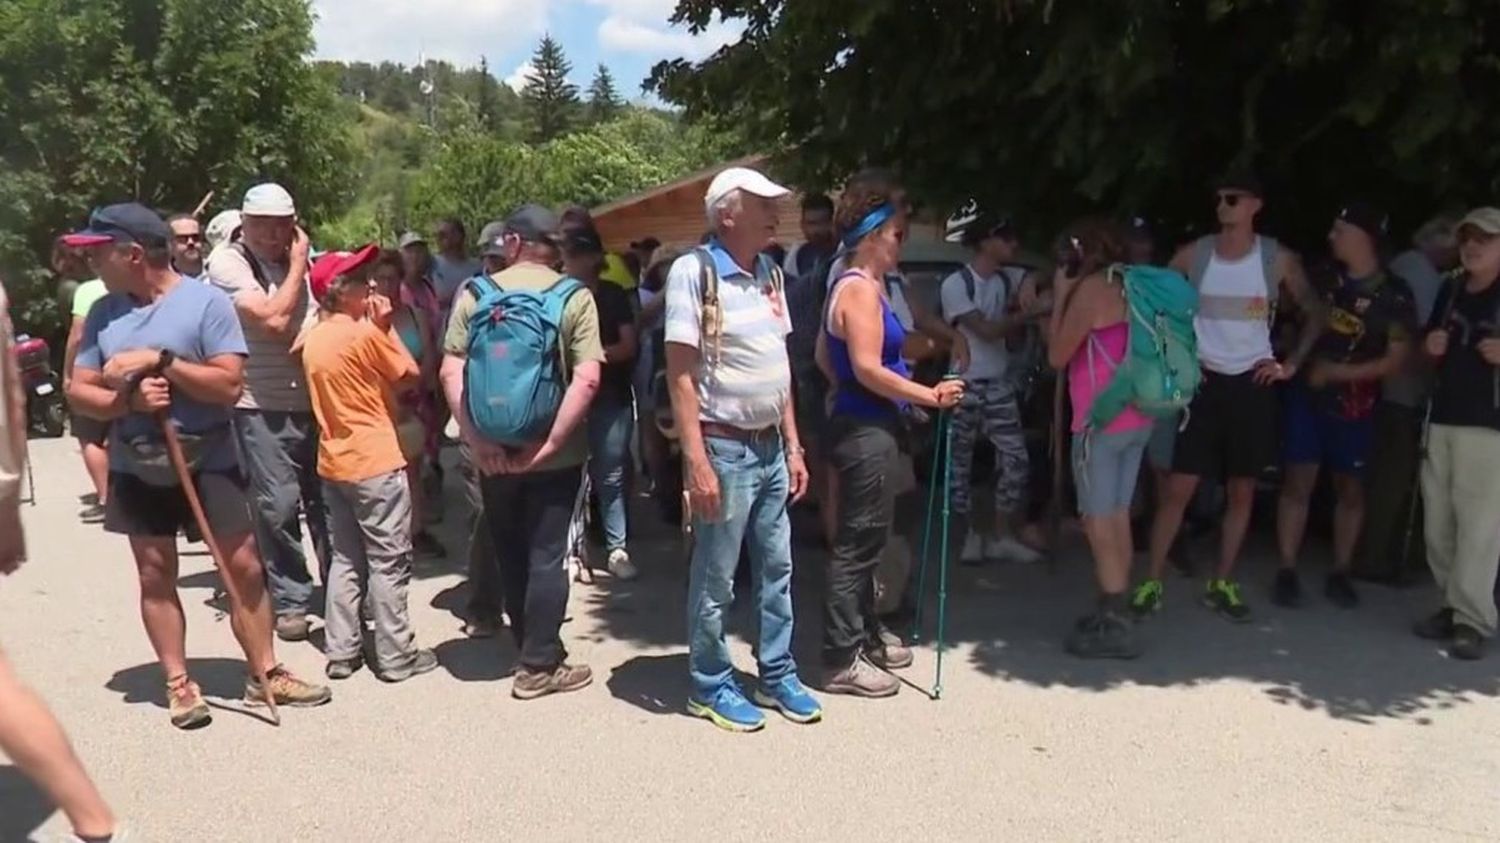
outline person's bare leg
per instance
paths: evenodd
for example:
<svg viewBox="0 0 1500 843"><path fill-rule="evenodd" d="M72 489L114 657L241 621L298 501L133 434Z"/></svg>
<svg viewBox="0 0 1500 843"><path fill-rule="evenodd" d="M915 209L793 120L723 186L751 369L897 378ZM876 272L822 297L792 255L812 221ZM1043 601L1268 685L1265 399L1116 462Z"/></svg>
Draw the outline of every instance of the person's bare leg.
<svg viewBox="0 0 1500 843"><path fill-rule="evenodd" d="M177 589L178 559L175 537L166 538L131 536L130 545L137 565L140 591L140 610L144 626L168 682L187 673L185 651L185 620Z"/></svg>
<svg viewBox="0 0 1500 843"><path fill-rule="evenodd" d="M1319 466L1315 464L1294 464L1285 466L1285 474L1279 498L1276 529L1281 568L1287 570L1295 569L1304 538L1311 496L1319 473Z"/></svg>
<svg viewBox="0 0 1500 843"><path fill-rule="evenodd" d="M1113 554L1106 570L1100 571L1100 584L1107 594L1124 594L1129 588L1134 549L1132 531L1131 510L1127 507L1109 516L1107 526L1112 534L1112 544Z"/></svg>
<svg viewBox="0 0 1500 843"><path fill-rule="evenodd" d="M85 838L108 838L116 831L116 819L76 755L60 724L41 699L16 676L3 652L0 652L0 749L27 775L33 779L67 817L76 835Z"/></svg>
<svg viewBox="0 0 1500 843"><path fill-rule="evenodd" d="M277 665L272 632L274 623L269 600L266 595L263 566L251 532L217 536L221 551L225 557L228 576L234 579L239 595L245 604L244 615L248 625L242 622L238 613L231 612L232 629L245 655L253 676L260 670L269 671ZM256 664L255 652L263 653L262 663Z"/></svg>
<svg viewBox="0 0 1500 843"><path fill-rule="evenodd" d="M1178 534L1187 508L1198 485L1200 479L1195 475L1169 474L1159 489L1157 511L1153 520L1149 552L1149 578L1159 580L1164 577L1170 549Z"/></svg>
<svg viewBox="0 0 1500 843"><path fill-rule="evenodd" d="M99 504L103 506L107 501L108 483L108 452L104 446L85 442L80 443L82 459L92 484L95 489Z"/></svg>
<svg viewBox="0 0 1500 843"><path fill-rule="evenodd" d="M1339 573L1348 573L1352 565L1353 558L1360 534L1363 528L1365 504L1363 483L1360 478L1345 474L1334 474L1333 479L1337 499L1334 514L1334 570Z"/></svg>
<svg viewBox="0 0 1500 843"><path fill-rule="evenodd" d="M1231 579L1248 529L1253 507L1256 478L1229 478L1226 483L1228 502L1222 525L1221 553L1217 574L1218 579Z"/></svg>
<svg viewBox="0 0 1500 843"><path fill-rule="evenodd" d="M1112 515L1086 516L1082 517L1082 525L1093 556L1097 584L1101 593L1107 595L1123 594L1129 583L1120 576L1118 547L1119 533Z"/></svg>

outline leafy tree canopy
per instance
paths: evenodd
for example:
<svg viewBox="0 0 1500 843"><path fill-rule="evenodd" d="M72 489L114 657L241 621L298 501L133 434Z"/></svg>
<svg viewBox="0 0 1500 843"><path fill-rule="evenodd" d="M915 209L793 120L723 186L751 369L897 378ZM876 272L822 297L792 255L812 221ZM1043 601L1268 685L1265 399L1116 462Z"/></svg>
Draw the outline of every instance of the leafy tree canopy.
<svg viewBox="0 0 1500 843"><path fill-rule="evenodd" d="M677 60L656 65L650 85L693 115L730 119L763 148L787 151L786 164L810 186L827 186L864 164L897 166L918 195L950 207L969 198L1016 211L1042 231L1085 208L1143 212L1178 225L1207 218L1207 181L1233 163L1257 168L1270 188L1272 225L1312 235L1321 232L1338 204L1353 194L1385 202L1405 225L1445 206L1496 200L1500 182L1500 5L1490 0L1302 0L1230 0L1087 3L1050 0L754 0L679 0L673 19L699 30L720 16L744 21L744 37L699 65Z"/></svg>

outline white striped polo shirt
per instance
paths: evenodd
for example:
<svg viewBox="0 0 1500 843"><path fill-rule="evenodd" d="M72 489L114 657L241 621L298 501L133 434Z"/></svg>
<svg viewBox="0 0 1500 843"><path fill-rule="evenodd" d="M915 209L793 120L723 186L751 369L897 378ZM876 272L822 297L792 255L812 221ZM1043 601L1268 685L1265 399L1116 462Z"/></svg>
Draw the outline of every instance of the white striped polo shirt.
<svg viewBox="0 0 1500 843"><path fill-rule="evenodd" d="M665 341L699 348L702 352L696 378L701 420L753 431L779 424L791 390L791 378L785 340L792 327L783 296L773 290L769 261L758 261L756 274L744 270L715 240L706 247L719 276L719 296L723 312L723 327L716 354L701 347L701 253L696 251L678 259L670 269L666 286Z"/></svg>

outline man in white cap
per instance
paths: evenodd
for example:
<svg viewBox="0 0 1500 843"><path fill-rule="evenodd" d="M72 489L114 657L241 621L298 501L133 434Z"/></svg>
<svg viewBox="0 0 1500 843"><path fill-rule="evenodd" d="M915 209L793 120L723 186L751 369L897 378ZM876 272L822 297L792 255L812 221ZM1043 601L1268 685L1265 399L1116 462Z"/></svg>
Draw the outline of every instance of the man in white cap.
<svg viewBox="0 0 1500 843"><path fill-rule="evenodd" d="M231 296L250 350L244 371L244 392L236 408L234 427L251 487L257 539L264 561L275 613L277 635L288 642L307 638L313 585L302 546L298 504L305 515L322 571L326 574L329 558L326 515L317 470L318 433L302 369L291 348L298 335L316 321L316 306L310 300L307 282L309 243L306 234L298 227L293 199L282 186L270 182L250 188L241 208L241 239L215 255L208 268L209 282Z"/></svg>
<svg viewBox="0 0 1500 843"><path fill-rule="evenodd" d="M792 654L791 547L787 502L803 495L808 477L791 401L791 376L785 341L791 330L780 269L763 253L776 233L778 200L790 192L753 169L729 168L713 178L704 201L713 235L705 245L673 263L666 285L666 362L668 383L683 455L694 539L687 609L690 671L693 687L687 710L733 732L763 728L766 719L738 685L725 641L725 616L731 604L734 575L742 544L747 548L759 588L759 686L754 693L755 702L802 724L821 720L821 706L801 684Z"/></svg>

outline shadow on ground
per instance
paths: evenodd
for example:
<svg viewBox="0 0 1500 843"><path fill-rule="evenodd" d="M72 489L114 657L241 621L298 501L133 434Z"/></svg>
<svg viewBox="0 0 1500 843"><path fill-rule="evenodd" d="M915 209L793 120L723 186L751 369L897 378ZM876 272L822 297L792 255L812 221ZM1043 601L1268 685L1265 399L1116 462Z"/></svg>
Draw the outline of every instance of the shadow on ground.
<svg viewBox="0 0 1500 843"><path fill-rule="evenodd" d="M22 841L31 839L31 835L47 821L54 812L54 807L46 795L26 776L16 766L0 765L0 841Z"/></svg>
<svg viewBox="0 0 1500 843"><path fill-rule="evenodd" d="M206 698L237 700L243 696L246 677L245 661L225 658L188 658L188 673L200 687ZM106 684L106 688L122 695L126 704L148 704L165 709L167 705L165 682L160 666L154 661L121 670L115 673Z"/></svg>

